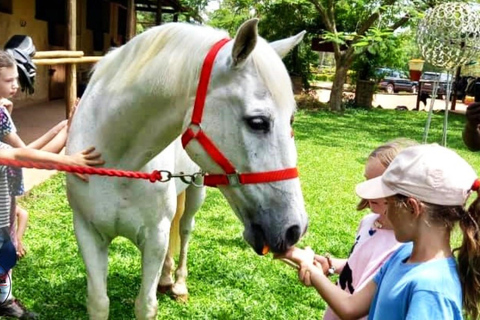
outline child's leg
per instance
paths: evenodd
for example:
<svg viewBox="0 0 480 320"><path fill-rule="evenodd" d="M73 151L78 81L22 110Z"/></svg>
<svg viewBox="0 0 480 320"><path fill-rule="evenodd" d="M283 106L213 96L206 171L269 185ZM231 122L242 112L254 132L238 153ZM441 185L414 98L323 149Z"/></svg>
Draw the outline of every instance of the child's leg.
<svg viewBox="0 0 480 320"><path fill-rule="evenodd" d="M8 300L12 298L11 291L12 293L11 280L11 269L10 271L2 275L0 275L0 303L3 303Z"/></svg>

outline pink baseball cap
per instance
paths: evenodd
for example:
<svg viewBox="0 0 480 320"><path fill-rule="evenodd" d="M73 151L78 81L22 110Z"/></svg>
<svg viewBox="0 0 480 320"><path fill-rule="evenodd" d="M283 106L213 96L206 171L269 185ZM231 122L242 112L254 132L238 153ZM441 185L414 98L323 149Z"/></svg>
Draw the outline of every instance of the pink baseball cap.
<svg viewBox="0 0 480 320"><path fill-rule="evenodd" d="M377 199L384 198L398 194L415 198L428 203L449 206L464 205L473 188L474 190L478 189L477 175L471 166L454 151L436 144L426 144L406 148L397 155L382 176L362 182L356 186L356 194L363 199Z"/></svg>

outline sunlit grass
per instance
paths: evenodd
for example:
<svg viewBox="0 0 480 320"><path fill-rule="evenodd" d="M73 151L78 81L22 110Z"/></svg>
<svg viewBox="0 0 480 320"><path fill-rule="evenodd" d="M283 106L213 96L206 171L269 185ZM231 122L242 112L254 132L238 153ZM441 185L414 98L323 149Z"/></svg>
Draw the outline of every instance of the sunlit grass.
<svg viewBox="0 0 480 320"><path fill-rule="evenodd" d="M272 261L270 256L258 257L242 239L242 227L218 191L210 189L206 202L196 217L196 229L191 241L189 261L189 278L190 300L185 304L178 303L165 296L159 296L159 319L319 319L323 314L325 305L314 290L301 286L294 271L280 262ZM302 112L296 116L295 135L299 158L299 168L306 205L310 220L310 229L299 245L310 245L319 253L329 252L336 256L346 257L350 249L358 223L364 213L355 211L357 199L354 193L354 185L363 180L363 168L366 157L373 148L393 138L405 137L421 141L427 115L423 112L401 112L382 110L348 111L344 116L327 112L310 113ZM71 211L65 196L64 174L59 174L34 190L20 202L30 212L30 225L25 236L28 255L16 267L14 273L14 294L30 308L40 313L42 319L86 319L86 285L85 268L78 251L73 232ZM110 319L133 319L134 300L140 287L140 262L138 250L126 240L118 237L110 248L110 258L108 288L110 300ZM448 143L476 168L480 168L480 155L470 152L462 145L461 136L463 116L450 114ZM441 138L443 115L437 113L433 118L429 142L439 142Z"/></svg>

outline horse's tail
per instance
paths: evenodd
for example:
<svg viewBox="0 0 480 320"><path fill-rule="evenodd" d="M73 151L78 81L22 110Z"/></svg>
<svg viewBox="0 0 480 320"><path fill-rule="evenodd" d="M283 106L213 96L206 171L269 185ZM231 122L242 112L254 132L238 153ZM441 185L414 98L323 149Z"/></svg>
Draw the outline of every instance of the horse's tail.
<svg viewBox="0 0 480 320"><path fill-rule="evenodd" d="M173 219L171 225L170 232L169 249L169 253L172 257L180 253L180 249L181 242L180 235L180 221L184 213L185 207L185 198L186 192L184 191L177 196L177 208Z"/></svg>

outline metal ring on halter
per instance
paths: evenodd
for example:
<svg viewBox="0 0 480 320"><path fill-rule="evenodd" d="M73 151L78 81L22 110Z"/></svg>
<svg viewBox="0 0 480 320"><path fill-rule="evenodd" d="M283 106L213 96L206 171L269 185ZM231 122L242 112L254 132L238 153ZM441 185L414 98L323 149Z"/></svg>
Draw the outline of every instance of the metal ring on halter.
<svg viewBox="0 0 480 320"><path fill-rule="evenodd" d="M237 172L230 174L226 174L227 180L228 178L229 186L234 187L239 187L241 184L240 180L240 176L239 176L238 172Z"/></svg>
<svg viewBox="0 0 480 320"><path fill-rule="evenodd" d="M160 173L162 178L162 179L158 181L162 182L166 182L170 181L172 177L172 173L167 170L159 170Z"/></svg>

